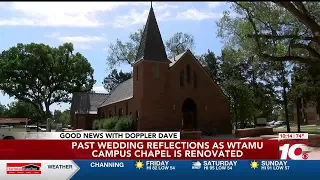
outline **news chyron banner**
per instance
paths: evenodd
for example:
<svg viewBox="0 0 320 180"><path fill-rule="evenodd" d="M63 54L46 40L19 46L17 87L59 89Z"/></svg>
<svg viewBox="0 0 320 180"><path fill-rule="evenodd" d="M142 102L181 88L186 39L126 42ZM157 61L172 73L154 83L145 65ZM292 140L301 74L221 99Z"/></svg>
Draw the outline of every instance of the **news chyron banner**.
<svg viewBox="0 0 320 180"><path fill-rule="evenodd" d="M309 177L318 180L320 176L319 170L320 160L311 160L315 150L308 146L308 134L302 133L280 133L278 139L264 140L180 140L180 132L65 132L63 133L40 133L30 135L27 140L6 140L0 141L0 180L23 179L39 180L90 179L151 179L164 179L168 180L182 178L186 179L211 178L217 178L232 179L236 178L283 179L296 179Z"/></svg>

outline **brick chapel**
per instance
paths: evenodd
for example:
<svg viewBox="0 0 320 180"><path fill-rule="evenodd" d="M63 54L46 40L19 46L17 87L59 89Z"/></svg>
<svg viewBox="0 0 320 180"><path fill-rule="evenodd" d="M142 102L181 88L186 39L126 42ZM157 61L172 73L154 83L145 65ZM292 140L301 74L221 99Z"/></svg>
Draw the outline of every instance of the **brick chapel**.
<svg viewBox="0 0 320 180"><path fill-rule="evenodd" d="M119 85L112 91L108 94L88 93L74 93L71 108L72 125L74 129L92 129L92 123L94 118L106 118L114 116L121 116L130 115L135 119L137 131L168 131L191 130L199 130L205 133L209 133L232 134L232 129L228 99L220 88L208 74L192 53L188 50L168 60L165 48L156 19L153 8L151 7L133 67L133 77Z"/></svg>

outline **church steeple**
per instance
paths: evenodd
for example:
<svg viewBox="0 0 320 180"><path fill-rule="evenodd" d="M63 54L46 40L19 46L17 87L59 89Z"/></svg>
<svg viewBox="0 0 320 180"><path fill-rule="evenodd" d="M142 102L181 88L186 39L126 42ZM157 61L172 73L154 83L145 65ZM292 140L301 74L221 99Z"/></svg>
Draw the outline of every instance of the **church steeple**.
<svg viewBox="0 0 320 180"><path fill-rule="evenodd" d="M167 56L159 28L156 19L153 9L152 4L151 5L151 6L146 24L142 35L139 47L136 58L136 61L142 60L146 60L164 62L170 62L167 57Z"/></svg>

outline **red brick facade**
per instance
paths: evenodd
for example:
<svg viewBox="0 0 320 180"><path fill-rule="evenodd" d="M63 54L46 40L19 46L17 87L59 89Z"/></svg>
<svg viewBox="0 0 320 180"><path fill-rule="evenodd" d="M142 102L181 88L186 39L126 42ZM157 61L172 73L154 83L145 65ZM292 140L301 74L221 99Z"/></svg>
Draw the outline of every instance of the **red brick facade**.
<svg viewBox="0 0 320 180"><path fill-rule="evenodd" d="M109 117L110 112L112 112L112 116L119 115L119 108L122 115L130 114L137 119L137 131L176 131L185 128L194 129L198 129L206 133L213 133L214 129L218 134L231 134L231 125L229 111L229 104L227 99L217 85L206 73L202 67L193 56L191 52L187 51L184 56L176 62L169 69L169 63L152 61L140 61L134 64L133 69L133 98L116 103L104 106L99 108L100 117ZM192 119L196 122L192 126L186 127L186 123L183 123L183 114L182 109L183 104L187 99L191 99L197 108ZM182 88L180 85L180 78L181 72L185 72L183 78L184 84ZM155 73L157 67L159 67L159 73ZM189 65L189 69L190 74L186 73Z"/></svg>
<svg viewBox="0 0 320 180"><path fill-rule="evenodd" d="M76 115L72 116L72 125L73 129L83 129L88 130L92 129L93 123L94 120L99 118L99 116L95 114L74 114Z"/></svg>

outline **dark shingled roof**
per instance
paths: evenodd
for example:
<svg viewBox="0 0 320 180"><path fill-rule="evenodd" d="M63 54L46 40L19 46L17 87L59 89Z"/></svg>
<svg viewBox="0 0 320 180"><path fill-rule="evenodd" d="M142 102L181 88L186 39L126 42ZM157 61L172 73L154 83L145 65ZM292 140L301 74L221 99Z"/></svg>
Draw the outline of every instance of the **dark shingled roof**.
<svg viewBox="0 0 320 180"><path fill-rule="evenodd" d="M154 12L151 6L149 13L147 21L142 35L138 51L136 57L136 61L142 60L146 60L171 63L167 56L159 28L156 19ZM101 104L101 107L118 102L125 100L131 99L133 96L133 79L130 79L120 84L111 92L109 97Z"/></svg>
<svg viewBox="0 0 320 180"><path fill-rule="evenodd" d="M101 107L118 102L125 100L131 99L133 96L133 80L132 78L120 84L111 92L109 97L101 104Z"/></svg>
<svg viewBox="0 0 320 180"><path fill-rule="evenodd" d="M71 108L75 111L79 111L80 113L87 114L93 113L97 111L98 107L107 99L108 95L109 94L99 93L92 93L82 92L78 92L73 94L72 102L72 106Z"/></svg>
<svg viewBox="0 0 320 180"><path fill-rule="evenodd" d="M138 51L136 57L136 61L143 60L141 59L147 60L165 62L170 62L167 57L167 56L159 28L156 19L154 12L152 7L151 6L149 13L147 21L142 35Z"/></svg>

